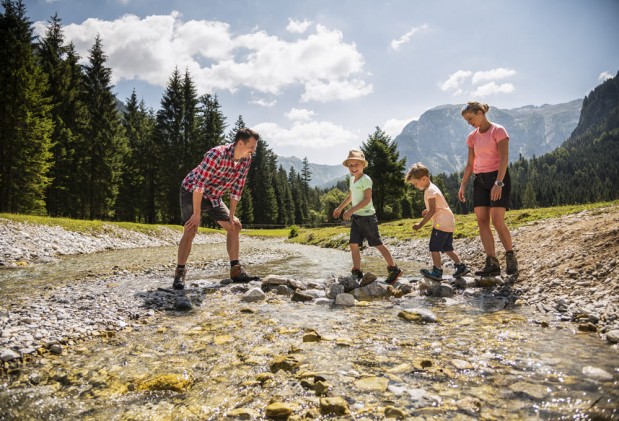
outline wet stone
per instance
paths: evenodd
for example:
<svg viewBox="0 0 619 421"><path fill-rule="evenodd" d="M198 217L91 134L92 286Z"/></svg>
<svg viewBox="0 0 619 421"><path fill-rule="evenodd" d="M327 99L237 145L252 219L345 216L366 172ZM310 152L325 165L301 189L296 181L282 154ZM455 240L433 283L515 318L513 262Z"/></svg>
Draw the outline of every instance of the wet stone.
<svg viewBox="0 0 619 421"><path fill-rule="evenodd" d="M350 415L350 411L347 402L341 397L324 397L320 399L320 410L323 415L334 415L339 416Z"/></svg>
<svg viewBox="0 0 619 421"><path fill-rule="evenodd" d="M265 293L259 288L253 288L244 294L241 298L242 301L249 302L254 302L263 301L266 297Z"/></svg>
<svg viewBox="0 0 619 421"><path fill-rule="evenodd" d="M354 306L356 302L356 301L353 295L346 293L342 293L337 295L335 300L335 304L339 306Z"/></svg>
<svg viewBox="0 0 619 421"><path fill-rule="evenodd" d="M582 370L584 376L593 380L606 381L612 381L614 376L603 369L591 366L585 366Z"/></svg>
<svg viewBox="0 0 619 421"><path fill-rule="evenodd" d="M614 329L607 332L606 333L606 338L608 342L613 343L619 343L619 329Z"/></svg>

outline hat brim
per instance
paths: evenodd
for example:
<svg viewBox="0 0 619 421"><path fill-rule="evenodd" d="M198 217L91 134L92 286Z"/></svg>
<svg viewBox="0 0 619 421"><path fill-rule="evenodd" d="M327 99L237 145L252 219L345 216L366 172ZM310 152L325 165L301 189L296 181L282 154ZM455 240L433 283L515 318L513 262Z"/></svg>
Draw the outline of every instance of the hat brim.
<svg viewBox="0 0 619 421"><path fill-rule="evenodd" d="M363 159L357 158L348 158L342 162L344 167L348 167L348 161L352 160L356 161L363 162L364 166L364 168L367 168L368 164L368 161Z"/></svg>

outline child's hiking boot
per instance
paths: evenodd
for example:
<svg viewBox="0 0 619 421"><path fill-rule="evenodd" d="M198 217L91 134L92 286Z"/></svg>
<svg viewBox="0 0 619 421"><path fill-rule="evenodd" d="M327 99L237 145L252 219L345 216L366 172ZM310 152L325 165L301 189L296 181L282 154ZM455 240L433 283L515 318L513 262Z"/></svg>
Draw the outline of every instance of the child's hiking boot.
<svg viewBox="0 0 619 421"><path fill-rule="evenodd" d="M364 277L363 273L361 269L353 268L351 271L351 273L352 277L358 280L360 280Z"/></svg>
<svg viewBox="0 0 619 421"><path fill-rule="evenodd" d="M177 267L175 273L173 284L173 289L178 290L183 290L184 288L186 272L186 268L181 268Z"/></svg>
<svg viewBox="0 0 619 421"><path fill-rule="evenodd" d="M242 265L238 264L232 266L230 270L230 277L233 282L244 283L259 279L258 277L250 276Z"/></svg>
<svg viewBox="0 0 619 421"><path fill-rule="evenodd" d="M454 278L457 278L461 277L470 272L470 270L465 263L454 264L456 270L453 275Z"/></svg>
<svg viewBox="0 0 619 421"><path fill-rule="evenodd" d="M434 265L431 271L427 269L421 269L420 271L422 275L428 278L438 281L442 281L443 270L440 268L435 267Z"/></svg>
<svg viewBox="0 0 619 421"><path fill-rule="evenodd" d="M388 268L388 275L385 281L387 284L391 285L395 284L395 283L401 274L403 273L401 269L400 269L396 266L391 266L389 267Z"/></svg>
<svg viewBox="0 0 619 421"><path fill-rule="evenodd" d="M476 276L484 277L499 276L501 272L498 259L493 256L486 256L486 262L485 266L482 270L474 272Z"/></svg>
<svg viewBox="0 0 619 421"><path fill-rule="evenodd" d="M512 250L505 253L506 261L506 273L509 275L517 274L518 272L518 264L514 251Z"/></svg>

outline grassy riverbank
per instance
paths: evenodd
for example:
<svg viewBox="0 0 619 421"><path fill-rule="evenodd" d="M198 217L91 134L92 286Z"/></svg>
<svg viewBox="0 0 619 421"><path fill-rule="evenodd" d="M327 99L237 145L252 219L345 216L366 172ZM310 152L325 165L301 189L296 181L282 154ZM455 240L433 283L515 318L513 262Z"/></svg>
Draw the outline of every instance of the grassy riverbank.
<svg viewBox="0 0 619 421"><path fill-rule="evenodd" d="M54 226L59 226L69 231L91 234L112 234L115 227L157 237L162 230L167 229L182 232L181 225L149 224L93 220L83 220L18 214L0 213L0 219L5 219L16 222ZM507 223L513 229L534 221L558 217L576 213L586 210L592 210L609 206L619 206L619 201L579 205L561 206L545 208L513 210L507 213ZM348 241L349 226L343 225L338 227L318 228L298 228L298 235L290 240L290 242L336 248L344 246ZM388 222L380 224L380 229L382 237L403 240L415 238L427 238L431 229L429 225L417 232L412 231L412 225L421 218L415 218ZM473 238L478 235L475 217L473 213L466 215L456 215L456 231L455 238ZM244 229L243 234L248 236L269 237L288 237L290 233L290 227L280 229ZM221 233L222 229L200 228L199 232L203 234L216 233Z"/></svg>

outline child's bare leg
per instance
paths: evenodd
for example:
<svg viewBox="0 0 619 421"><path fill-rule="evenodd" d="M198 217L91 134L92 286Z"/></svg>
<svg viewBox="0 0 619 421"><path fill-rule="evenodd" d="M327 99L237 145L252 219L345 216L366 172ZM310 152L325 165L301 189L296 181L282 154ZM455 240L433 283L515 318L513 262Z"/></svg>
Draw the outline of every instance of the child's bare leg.
<svg viewBox="0 0 619 421"><path fill-rule="evenodd" d="M433 263L434 266L440 269L442 266L440 252L431 252L432 259Z"/></svg>
<svg viewBox="0 0 619 421"><path fill-rule="evenodd" d="M455 264L460 264L461 262L461 260L459 256L453 251L446 252L446 254L452 259Z"/></svg>
<svg viewBox="0 0 619 421"><path fill-rule="evenodd" d="M352 256L353 268L357 269L361 269L361 259L360 248L358 244L356 243L351 243L349 244Z"/></svg>
<svg viewBox="0 0 619 421"><path fill-rule="evenodd" d="M385 246L381 244L381 245L375 247L381 254L385 260L388 266L393 267L391 266L395 266L395 263L389 251Z"/></svg>

